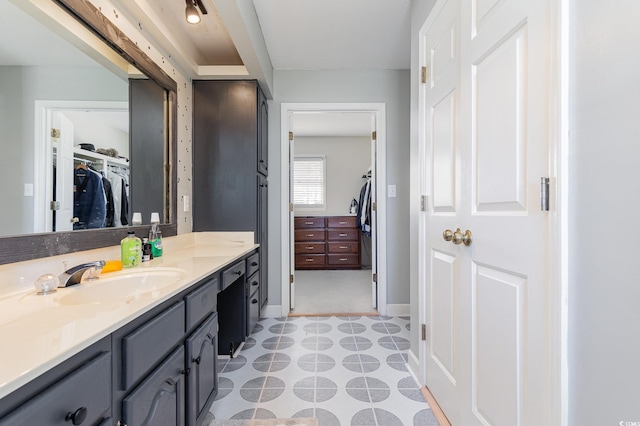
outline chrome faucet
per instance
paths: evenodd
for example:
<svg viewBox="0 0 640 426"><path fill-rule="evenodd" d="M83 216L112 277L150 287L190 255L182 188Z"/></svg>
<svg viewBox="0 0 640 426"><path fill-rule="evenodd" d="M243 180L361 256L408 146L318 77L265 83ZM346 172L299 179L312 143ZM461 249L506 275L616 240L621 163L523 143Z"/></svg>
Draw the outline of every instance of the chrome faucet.
<svg viewBox="0 0 640 426"><path fill-rule="evenodd" d="M59 275L59 289L80 283L85 274L88 274L87 279L92 280L98 279L101 272L106 262L103 260L91 262L78 265L71 268Z"/></svg>

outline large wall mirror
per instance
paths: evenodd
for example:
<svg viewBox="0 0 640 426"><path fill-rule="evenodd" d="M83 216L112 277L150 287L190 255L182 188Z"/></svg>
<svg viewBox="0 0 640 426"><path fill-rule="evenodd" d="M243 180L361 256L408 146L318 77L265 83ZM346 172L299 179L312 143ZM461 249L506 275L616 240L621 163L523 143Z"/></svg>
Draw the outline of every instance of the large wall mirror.
<svg viewBox="0 0 640 426"><path fill-rule="evenodd" d="M164 235L176 235L176 183L175 161L176 83L154 63L130 40L87 0L0 0L0 175L4 183L0 188L3 202L0 206L0 264L118 244L131 228L142 235L147 229L152 212L159 212ZM133 221L135 212L140 213L141 224Z"/></svg>

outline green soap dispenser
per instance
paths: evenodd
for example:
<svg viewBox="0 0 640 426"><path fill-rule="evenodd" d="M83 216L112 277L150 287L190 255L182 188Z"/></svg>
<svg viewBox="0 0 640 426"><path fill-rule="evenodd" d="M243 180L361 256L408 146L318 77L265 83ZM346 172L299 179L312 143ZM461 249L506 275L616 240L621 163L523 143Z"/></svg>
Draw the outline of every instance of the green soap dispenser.
<svg viewBox="0 0 640 426"><path fill-rule="evenodd" d="M162 238L161 232L159 224L159 213L155 212L151 214L151 227L149 233L149 242L151 243L152 257L154 258L161 257L163 253Z"/></svg>
<svg viewBox="0 0 640 426"><path fill-rule="evenodd" d="M140 265L142 256L142 243L140 239L136 236L134 231L128 231L128 236L121 240L121 252L122 268L128 268L138 266Z"/></svg>

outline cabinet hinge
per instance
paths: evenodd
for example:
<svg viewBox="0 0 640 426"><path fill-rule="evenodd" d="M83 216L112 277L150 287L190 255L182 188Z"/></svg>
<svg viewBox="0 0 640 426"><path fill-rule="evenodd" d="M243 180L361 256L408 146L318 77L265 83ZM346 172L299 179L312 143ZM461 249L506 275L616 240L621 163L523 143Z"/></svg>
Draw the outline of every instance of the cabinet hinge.
<svg viewBox="0 0 640 426"><path fill-rule="evenodd" d="M372 140L377 140L377 131L373 131L372 134Z"/></svg>
<svg viewBox="0 0 640 426"><path fill-rule="evenodd" d="M54 138L59 138L61 137L61 133L60 129L51 128L51 137Z"/></svg>
<svg viewBox="0 0 640 426"><path fill-rule="evenodd" d="M294 139L294 135L293 132L289 132L289 141L292 141Z"/></svg>
<svg viewBox="0 0 640 426"><path fill-rule="evenodd" d="M422 324L421 327L421 340L423 340L424 341L429 340L429 330L426 324Z"/></svg>
<svg viewBox="0 0 640 426"><path fill-rule="evenodd" d="M290 274L290 284L293 284L294 282L294 275L292 274Z"/></svg>
<svg viewBox="0 0 640 426"><path fill-rule="evenodd" d="M423 195L421 197L421 211L426 211L427 201L427 196Z"/></svg>
<svg viewBox="0 0 640 426"><path fill-rule="evenodd" d="M549 178L545 177L541 177L540 201L541 207L541 211L549 211Z"/></svg>
<svg viewBox="0 0 640 426"><path fill-rule="evenodd" d="M372 277L372 281L375 283L379 282L377 280L377 273L374 273Z"/></svg>
<svg viewBox="0 0 640 426"><path fill-rule="evenodd" d="M423 66L421 69L421 82L424 84L426 84L428 79L428 66Z"/></svg>
<svg viewBox="0 0 640 426"><path fill-rule="evenodd" d="M377 206L376 202L372 202L372 206L371 204L372 211L377 211Z"/></svg>

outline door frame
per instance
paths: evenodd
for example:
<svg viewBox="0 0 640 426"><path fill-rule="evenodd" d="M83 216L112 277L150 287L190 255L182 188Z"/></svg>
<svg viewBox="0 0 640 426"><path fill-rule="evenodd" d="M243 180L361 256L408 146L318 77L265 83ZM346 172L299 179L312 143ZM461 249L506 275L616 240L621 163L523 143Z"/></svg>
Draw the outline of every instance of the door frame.
<svg viewBox="0 0 640 426"><path fill-rule="evenodd" d="M382 103L281 103L281 255L282 263L281 312L282 316L287 316L290 311L290 282L289 278L293 271L290 270L291 244L290 226L289 195L290 189L289 146L290 116L295 113L324 112L346 112L369 113L375 116L376 128L376 179L377 249L371 256L377 256L377 303L379 315L387 315L386 248L386 132L386 105Z"/></svg>
<svg viewBox="0 0 640 426"><path fill-rule="evenodd" d="M568 163L568 136L569 20L569 0L562 0L556 4L551 2L549 19L550 25L549 43L550 59L550 81L549 130L548 135L549 151L548 158L550 185L548 254L549 258L549 280L548 305L550 369L552 411L550 415L554 425L566 425L568 421L568 282L569 255L568 250ZM429 163L426 157L426 143L425 132L428 126L425 113L425 86L418 83L418 132L419 178L420 197L430 197ZM420 328L420 324L427 324L426 309L427 300L425 259L427 254L425 245L427 212L422 210L418 220L418 321L412 321L412 327ZM421 67L427 63L425 48L425 36L444 2L439 0L430 11L418 33L418 63ZM418 376L420 383L426 386L426 370L427 340L418 340L419 367Z"/></svg>

